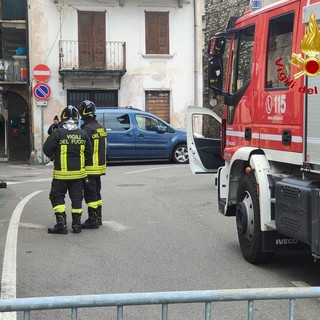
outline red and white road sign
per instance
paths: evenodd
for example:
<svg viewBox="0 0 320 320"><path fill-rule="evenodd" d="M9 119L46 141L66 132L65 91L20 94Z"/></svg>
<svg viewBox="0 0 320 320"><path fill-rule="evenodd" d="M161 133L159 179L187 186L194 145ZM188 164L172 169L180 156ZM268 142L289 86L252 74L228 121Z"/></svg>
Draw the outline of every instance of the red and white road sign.
<svg viewBox="0 0 320 320"><path fill-rule="evenodd" d="M45 83L38 83L34 86L33 91L33 92L35 99L43 101L44 100L48 100L49 96L50 98L51 91L50 86Z"/></svg>
<svg viewBox="0 0 320 320"><path fill-rule="evenodd" d="M33 70L33 77L36 81L41 82L45 82L49 79L51 75L51 71L49 67L47 65L43 64L39 64L35 66Z"/></svg>

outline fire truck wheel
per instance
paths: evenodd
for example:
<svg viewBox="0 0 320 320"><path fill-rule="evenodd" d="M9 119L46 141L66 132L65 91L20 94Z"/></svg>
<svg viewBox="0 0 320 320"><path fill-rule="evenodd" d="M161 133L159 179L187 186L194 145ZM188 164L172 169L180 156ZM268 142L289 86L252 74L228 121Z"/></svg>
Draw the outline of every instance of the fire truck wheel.
<svg viewBox="0 0 320 320"><path fill-rule="evenodd" d="M237 206L236 217L238 236L241 250L244 258L249 262L253 264L258 264L265 263L271 260L274 253L266 252L262 252L262 232L260 228L260 210L259 199L257 193L257 183L254 174L250 173L251 174L245 174L241 177L238 190L237 199Z"/></svg>

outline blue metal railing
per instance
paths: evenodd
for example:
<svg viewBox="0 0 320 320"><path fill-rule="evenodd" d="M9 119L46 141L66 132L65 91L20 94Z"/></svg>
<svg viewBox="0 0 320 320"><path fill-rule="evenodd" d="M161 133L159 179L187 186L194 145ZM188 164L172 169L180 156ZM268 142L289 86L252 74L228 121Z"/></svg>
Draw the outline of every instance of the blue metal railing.
<svg viewBox="0 0 320 320"><path fill-rule="evenodd" d="M188 291L166 292L142 293L88 295L45 297L6 299L0 300L0 319L2 312L17 312L22 311L24 316L24 320L31 320L31 311L37 310L60 309L71 309L71 320L77 320L77 313L79 308L102 307L117 307L117 320L123 320L123 312L124 306L143 305L162 305L162 320L168 320L168 304L205 303L204 320L212 320L212 314L211 303L215 302L238 301L248 301L248 320L252 320L254 315L254 300L274 300L285 299L289 300L289 320L295 320L295 304L297 299L320 298L320 287L312 287L294 288L290 287L286 288L276 288L244 289L212 290L208 291Z"/></svg>

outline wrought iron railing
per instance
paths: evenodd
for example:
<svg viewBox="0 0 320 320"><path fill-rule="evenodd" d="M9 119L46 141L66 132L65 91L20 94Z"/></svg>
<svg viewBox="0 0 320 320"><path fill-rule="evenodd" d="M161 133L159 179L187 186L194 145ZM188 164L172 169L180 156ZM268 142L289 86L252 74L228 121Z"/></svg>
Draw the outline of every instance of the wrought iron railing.
<svg viewBox="0 0 320 320"><path fill-rule="evenodd" d="M79 41L73 40L59 40L59 70L76 70L96 71L94 70L103 71L126 71L126 43L118 41L107 41L104 50L103 49L97 54L90 51L90 44L85 42L79 43ZM79 47L84 48L89 48L86 50L82 49L83 52L79 52ZM93 59L94 55L96 59Z"/></svg>

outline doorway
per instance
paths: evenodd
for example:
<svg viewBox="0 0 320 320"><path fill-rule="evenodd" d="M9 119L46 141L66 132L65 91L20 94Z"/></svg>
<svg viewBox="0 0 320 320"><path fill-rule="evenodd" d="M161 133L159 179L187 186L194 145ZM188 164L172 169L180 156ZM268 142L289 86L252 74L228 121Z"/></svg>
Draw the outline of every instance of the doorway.
<svg viewBox="0 0 320 320"><path fill-rule="evenodd" d="M7 144L7 152L6 156L8 160L19 161L28 161L30 156L31 147L30 128L30 114L29 107L27 103L22 97L17 94L9 92L10 93L6 93L7 105L7 113L4 130L4 144Z"/></svg>

